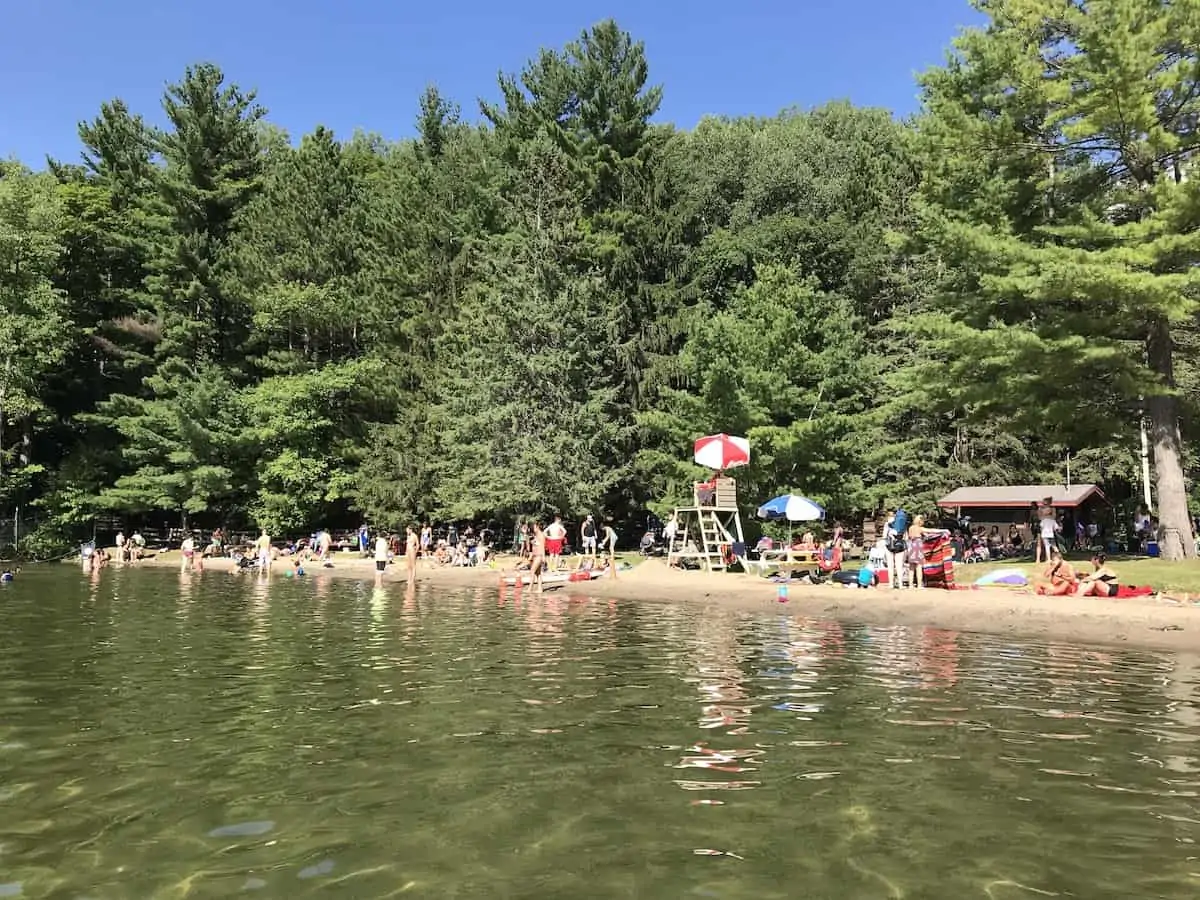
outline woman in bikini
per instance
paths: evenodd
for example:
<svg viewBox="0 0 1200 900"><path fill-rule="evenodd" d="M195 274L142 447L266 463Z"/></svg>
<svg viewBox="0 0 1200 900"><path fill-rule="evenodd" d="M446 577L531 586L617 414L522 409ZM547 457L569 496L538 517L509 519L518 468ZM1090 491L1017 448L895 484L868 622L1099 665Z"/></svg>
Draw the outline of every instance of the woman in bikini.
<svg viewBox="0 0 1200 900"><path fill-rule="evenodd" d="M419 540L417 532L409 525L406 530L406 544L405 548L407 577L410 582L414 580L417 560L419 549Z"/></svg>
<svg viewBox="0 0 1200 900"><path fill-rule="evenodd" d="M1074 592L1078 584L1079 579L1073 567L1063 559L1060 551L1056 547L1051 550L1049 564L1043 574L1044 579L1049 583L1039 586L1038 593L1050 596L1064 596Z"/></svg>
<svg viewBox="0 0 1200 900"><path fill-rule="evenodd" d="M1114 570L1107 566L1107 559L1105 554L1097 553L1092 560L1094 571L1090 574L1081 579L1074 595L1081 596L1116 597L1119 590L1119 584L1118 577Z"/></svg>
<svg viewBox="0 0 1200 900"><path fill-rule="evenodd" d="M540 593L542 589L542 575L545 567L546 545L546 536L539 523L534 523L532 534L531 558L530 563L531 586L536 586L536 591Z"/></svg>

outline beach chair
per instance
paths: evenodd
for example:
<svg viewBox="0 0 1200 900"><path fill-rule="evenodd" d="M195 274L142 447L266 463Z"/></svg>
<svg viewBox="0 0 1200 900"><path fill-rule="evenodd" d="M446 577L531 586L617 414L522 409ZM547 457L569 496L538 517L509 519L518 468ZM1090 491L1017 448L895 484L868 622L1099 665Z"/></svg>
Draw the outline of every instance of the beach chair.
<svg viewBox="0 0 1200 900"><path fill-rule="evenodd" d="M830 550L821 552L817 557L816 561L819 573L824 575L831 574L841 570L843 561L843 552L841 547L835 547Z"/></svg>

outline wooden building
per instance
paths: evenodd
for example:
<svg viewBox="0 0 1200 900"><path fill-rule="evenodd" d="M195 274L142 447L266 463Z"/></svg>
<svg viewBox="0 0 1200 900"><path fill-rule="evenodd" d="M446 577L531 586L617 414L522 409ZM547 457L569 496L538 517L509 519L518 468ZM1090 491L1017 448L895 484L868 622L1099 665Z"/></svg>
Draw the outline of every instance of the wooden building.
<svg viewBox="0 0 1200 900"><path fill-rule="evenodd" d="M1076 522L1100 524L1107 521L1109 503L1098 486L1093 484L1059 485L1031 485L964 487L959 488L939 500L938 506L959 518L968 517L972 527L998 525L1005 534L1010 525L1017 524L1027 540L1030 536L1028 526L1033 504L1040 505L1048 499L1066 528L1073 529Z"/></svg>

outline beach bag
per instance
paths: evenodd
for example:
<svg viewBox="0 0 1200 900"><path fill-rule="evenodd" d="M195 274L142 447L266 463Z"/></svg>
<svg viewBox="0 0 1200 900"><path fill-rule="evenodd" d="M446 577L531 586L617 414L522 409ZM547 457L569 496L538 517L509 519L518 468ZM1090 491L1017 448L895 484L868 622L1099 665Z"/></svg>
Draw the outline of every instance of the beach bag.
<svg viewBox="0 0 1200 900"><path fill-rule="evenodd" d="M894 554L905 552L907 546L905 537L908 527L908 513L902 509L898 509L894 518L887 544L888 551Z"/></svg>

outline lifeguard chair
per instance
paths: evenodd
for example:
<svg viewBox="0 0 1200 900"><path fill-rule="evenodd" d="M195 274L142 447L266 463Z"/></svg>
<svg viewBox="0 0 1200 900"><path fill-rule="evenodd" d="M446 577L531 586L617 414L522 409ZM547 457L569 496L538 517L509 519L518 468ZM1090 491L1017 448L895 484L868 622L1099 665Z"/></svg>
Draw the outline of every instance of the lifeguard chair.
<svg viewBox="0 0 1200 900"><path fill-rule="evenodd" d="M744 545L744 538L737 500L735 479L717 476L713 481L693 483L693 505L677 508L674 513L679 526L668 548L668 563L689 559L698 560L708 571L724 571L727 567L735 544Z"/></svg>

